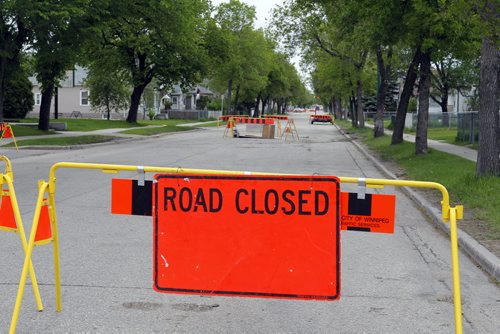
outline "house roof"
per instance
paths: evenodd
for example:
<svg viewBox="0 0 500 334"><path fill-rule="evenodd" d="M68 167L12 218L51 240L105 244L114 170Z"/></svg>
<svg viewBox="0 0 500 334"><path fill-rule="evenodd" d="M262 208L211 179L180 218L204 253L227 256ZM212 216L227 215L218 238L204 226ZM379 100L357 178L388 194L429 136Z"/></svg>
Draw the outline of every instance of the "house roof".
<svg viewBox="0 0 500 334"><path fill-rule="evenodd" d="M200 85L192 86L194 87L189 87L183 91L180 85L175 84L177 85L174 85L171 91L169 91L170 96L171 95L180 95L184 93L187 94L193 95L197 94L204 95L213 95L215 94L206 87Z"/></svg>
<svg viewBox="0 0 500 334"><path fill-rule="evenodd" d="M73 81L75 86L83 86L85 80L88 74L88 70L80 66L76 65L74 70L70 70L66 71L66 74L60 82L60 87L73 87ZM29 79L33 86L38 86L41 84L37 81L36 76L31 76L27 79ZM74 75L74 81L72 80Z"/></svg>

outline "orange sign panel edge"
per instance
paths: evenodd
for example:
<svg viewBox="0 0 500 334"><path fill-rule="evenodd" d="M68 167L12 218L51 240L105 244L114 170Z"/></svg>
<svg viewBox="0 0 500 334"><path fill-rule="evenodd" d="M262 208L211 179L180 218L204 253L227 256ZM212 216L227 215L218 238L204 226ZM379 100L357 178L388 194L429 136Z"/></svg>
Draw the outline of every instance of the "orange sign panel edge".
<svg viewBox="0 0 500 334"><path fill-rule="evenodd" d="M153 234L153 286L156 291L166 293L227 296L238 297L273 298L307 300L318 300L332 301L340 299L341 281L341 269L340 224L340 180L334 176L266 176L244 175L239 176L229 175L201 175L157 174L155 178L153 193L154 212L153 215ZM233 180L259 180L264 181L268 180L291 181L313 181L317 180L334 182L336 186L335 200L336 216L335 226L336 234L335 250L336 252L336 263L335 276L336 283L334 295L326 296L307 295L251 292L231 291L204 290L198 289L174 288L163 287L158 284L158 277L159 271L158 266L159 262L158 245L158 180L162 178L185 179L183 178L206 179Z"/></svg>

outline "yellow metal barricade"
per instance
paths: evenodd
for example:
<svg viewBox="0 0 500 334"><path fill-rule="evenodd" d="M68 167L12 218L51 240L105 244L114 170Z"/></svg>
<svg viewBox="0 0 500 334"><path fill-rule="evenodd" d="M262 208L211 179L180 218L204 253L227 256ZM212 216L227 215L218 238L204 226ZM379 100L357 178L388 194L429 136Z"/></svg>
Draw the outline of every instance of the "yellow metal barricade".
<svg viewBox="0 0 500 334"><path fill-rule="evenodd" d="M2 204L1 211L2 209L1 219L12 220L11 222L4 221L0 222L0 230L16 233L19 235L23 250L27 255L28 244L26 239L25 232L19 208L16 194L13 183L13 175L10 160L4 156L0 156L0 160L4 162L6 166L5 169L5 174L0 174L0 194L2 198ZM31 259L27 263L27 268L31 281L37 309L39 311L43 311L43 306L33 265ZM7 185L7 189L4 189L4 185ZM21 276L27 276L25 274Z"/></svg>
<svg viewBox="0 0 500 334"><path fill-rule="evenodd" d="M54 261L56 296L56 311L62 311L59 262L59 251L56 209L55 202L56 178L55 174L58 169L82 169L99 170L106 173L117 173L121 171L134 171L144 173L204 174L223 175L276 175L278 174L235 171L192 169L186 169L163 167L82 163L61 162L53 165L50 170L48 182L41 181L39 185L39 193L26 255L13 314L10 330L10 334L15 333L29 265L35 242L35 235L44 195L48 192L54 245ZM423 188L435 189L441 192L442 196L441 207L442 220L450 223L450 234L454 304L455 326L455 333L462 333L462 312L461 303L457 229L456 221L463 217L463 206L450 207L448 192L444 186L438 183L432 182L412 181L346 177L339 177L341 183L362 183L369 187L380 188L386 186L393 186Z"/></svg>

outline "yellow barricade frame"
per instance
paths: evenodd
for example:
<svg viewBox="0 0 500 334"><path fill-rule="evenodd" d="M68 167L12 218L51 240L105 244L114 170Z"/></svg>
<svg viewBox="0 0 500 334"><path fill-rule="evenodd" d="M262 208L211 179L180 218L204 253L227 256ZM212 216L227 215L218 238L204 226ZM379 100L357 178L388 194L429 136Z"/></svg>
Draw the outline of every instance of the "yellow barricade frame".
<svg viewBox="0 0 500 334"><path fill-rule="evenodd" d="M224 175L280 175L275 173L270 173L196 169L189 169L162 167L84 163L60 162L53 165L49 171L49 182L39 181L39 192L30 235L13 314L9 333L14 334L16 329L18 319L28 271L34 246L34 241L44 195L48 192L49 198L49 206L54 246L54 268L56 295L56 311L60 312L62 308L59 260L59 245L57 227L57 219L55 202L56 180L55 172L60 168L75 169L100 170L105 173L117 173L121 171L127 171L143 173L203 174ZM462 309L460 287L460 277L458 252L457 219L463 219L463 206L450 207L448 190L442 185L435 182L396 180L368 178L339 177L341 183L364 183L367 187L380 188L387 186L426 188L438 190L442 193L441 208L442 221L450 223L450 235L454 309L455 333L462 334Z"/></svg>
<svg viewBox="0 0 500 334"><path fill-rule="evenodd" d="M24 253L27 254L28 244L20 212L13 182L13 174L10 160L6 157L0 154L0 160L4 162L6 166L5 169L5 174L0 174L0 191L3 196L3 185L7 184L13 212L17 228L13 229L7 228L0 228L1 231L16 233L19 235ZM32 287L35 299L36 307L38 311L43 311L43 304L41 298L34 268L30 257L28 264L28 271L32 283Z"/></svg>

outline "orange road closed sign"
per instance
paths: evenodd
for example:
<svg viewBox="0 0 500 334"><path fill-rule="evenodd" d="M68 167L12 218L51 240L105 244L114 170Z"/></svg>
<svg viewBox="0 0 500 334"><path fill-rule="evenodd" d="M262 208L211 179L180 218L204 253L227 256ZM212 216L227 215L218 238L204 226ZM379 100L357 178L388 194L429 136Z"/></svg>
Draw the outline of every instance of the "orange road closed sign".
<svg viewBox="0 0 500 334"><path fill-rule="evenodd" d="M154 243L154 289L159 292L190 293L206 295L218 295L299 299L334 300L340 298L340 256L339 181L336 177L316 176L307 177L287 176L254 176L196 175L162 174L155 176L153 193Z"/></svg>

